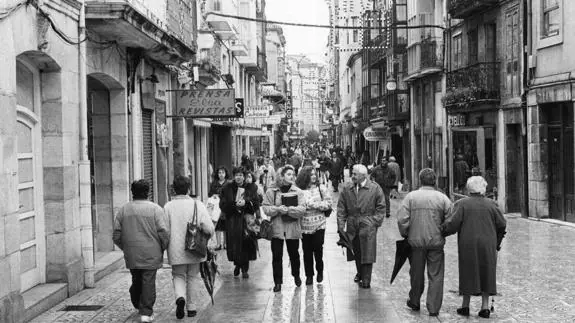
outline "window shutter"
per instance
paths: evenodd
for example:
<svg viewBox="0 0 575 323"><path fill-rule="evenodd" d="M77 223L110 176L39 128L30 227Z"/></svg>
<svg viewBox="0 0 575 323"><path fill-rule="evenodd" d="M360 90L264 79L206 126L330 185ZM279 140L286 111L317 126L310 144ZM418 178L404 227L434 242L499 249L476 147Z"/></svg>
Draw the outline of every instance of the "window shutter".
<svg viewBox="0 0 575 323"><path fill-rule="evenodd" d="M153 121L152 123L153 110L143 109L142 112L142 125L143 161L144 179L147 180L150 185L150 189L148 197L150 200L154 200L154 190L153 167Z"/></svg>

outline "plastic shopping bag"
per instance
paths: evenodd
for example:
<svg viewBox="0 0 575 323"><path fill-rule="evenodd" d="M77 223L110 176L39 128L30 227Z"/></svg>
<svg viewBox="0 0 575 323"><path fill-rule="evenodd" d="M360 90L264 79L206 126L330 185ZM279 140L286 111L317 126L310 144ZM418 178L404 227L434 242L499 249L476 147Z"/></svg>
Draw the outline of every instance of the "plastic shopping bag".
<svg viewBox="0 0 575 323"><path fill-rule="evenodd" d="M212 222L217 223L219 219L221 214L221 210L219 206L220 201L219 196L215 195L207 199L206 203L206 207L211 218Z"/></svg>

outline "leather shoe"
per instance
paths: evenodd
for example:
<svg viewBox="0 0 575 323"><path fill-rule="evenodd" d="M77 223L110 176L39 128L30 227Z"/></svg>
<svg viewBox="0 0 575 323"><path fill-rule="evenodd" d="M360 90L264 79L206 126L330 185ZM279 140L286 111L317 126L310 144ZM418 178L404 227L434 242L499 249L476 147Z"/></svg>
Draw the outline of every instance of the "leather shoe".
<svg viewBox="0 0 575 323"><path fill-rule="evenodd" d="M298 276L296 277L294 277L294 281L297 287L301 286L302 282L300 277Z"/></svg>
<svg viewBox="0 0 575 323"><path fill-rule="evenodd" d="M280 292L281 290L281 284L275 284L274 289L273 287L273 292Z"/></svg>
<svg viewBox="0 0 575 323"><path fill-rule="evenodd" d="M185 303L186 303L184 298L183 297L179 297L176 301L176 315L177 319L182 319L184 316L184 311Z"/></svg>
<svg viewBox="0 0 575 323"><path fill-rule="evenodd" d="M429 316L432 317L436 317L440 314L437 312L435 313L429 313Z"/></svg>
<svg viewBox="0 0 575 323"><path fill-rule="evenodd" d="M490 310L488 309L483 309L479 311L478 316L484 318L489 318L490 316Z"/></svg>
<svg viewBox="0 0 575 323"><path fill-rule="evenodd" d="M197 315L197 311L195 310L188 310L187 312L187 316L190 317L195 317Z"/></svg>
<svg viewBox="0 0 575 323"><path fill-rule="evenodd" d="M361 288L368 289L372 288L371 287L369 283L365 283L363 282L359 284Z"/></svg>
<svg viewBox="0 0 575 323"><path fill-rule="evenodd" d="M238 275L239 277L240 272L240 268L239 266L235 266L233 273L233 275L237 277Z"/></svg>
<svg viewBox="0 0 575 323"><path fill-rule="evenodd" d="M469 316L470 314L470 312L469 307L464 307L457 309L457 314L464 316Z"/></svg>
<svg viewBox="0 0 575 323"><path fill-rule="evenodd" d="M412 302L408 299L406 303L406 305L414 311L418 311L420 310L420 306L418 305L414 305L416 304L410 303Z"/></svg>
<svg viewBox="0 0 575 323"><path fill-rule="evenodd" d="M317 282L320 283L323 281L323 273L318 273L317 278Z"/></svg>
<svg viewBox="0 0 575 323"><path fill-rule="evenodd" d="M242 278L246 279L250 277L249 276L248 272L243 272L242 274Z"/></svg>
<svg viewBox="0 0 575 323"><path fill-rule="evenodd" d="M358 274L356 274L354 278L354 282L358 283L359 282L361 281L361 276L358 272Z"/></svg>
<svg viewBox="0 0 575 323"><path fill-rule="evenodd" d="M312 285L313 283L313 276L308 276L306 279L306 285Z"/></svg>

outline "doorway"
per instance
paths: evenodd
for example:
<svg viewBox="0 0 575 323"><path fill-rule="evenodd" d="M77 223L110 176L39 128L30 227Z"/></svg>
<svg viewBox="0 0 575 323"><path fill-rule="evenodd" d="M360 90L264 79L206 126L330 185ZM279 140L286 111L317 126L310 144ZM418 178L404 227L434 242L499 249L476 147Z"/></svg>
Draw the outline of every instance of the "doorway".
<svg viewBox="0 0 575 323"><path fill-rule="evenodd" d="M525 188L524 186L526 182L523 176L524 175L523 144L523 137L521 133L521 124L507 124L506 141L506 202L507 212L520 212L525 215L525 209L524 192Z"/></svg>
<svg viewBox="0 0 575 323"><path fill-rule="evenodd" d="M572 105L569 103L559 103L543 107L548 119L548 144L549 202L549 217L564 221L575 222L575 178L574 171L575 167L574 158L574 139L573 122L574 118Z"/></svg>
<svg viewBox="0 0 575 323"><path fill-rule="evenodd" d="M92 77L88 77L87 84L88 93L87 98L88 110L87 108L88 136L88 153L90 161L91 191L92 215L94 238L94 246L95 252L102 251L112 251L114 247L112 239L113 229L112 182L111 135L110 112L110 93L107 87L98 80Z"/></svg>

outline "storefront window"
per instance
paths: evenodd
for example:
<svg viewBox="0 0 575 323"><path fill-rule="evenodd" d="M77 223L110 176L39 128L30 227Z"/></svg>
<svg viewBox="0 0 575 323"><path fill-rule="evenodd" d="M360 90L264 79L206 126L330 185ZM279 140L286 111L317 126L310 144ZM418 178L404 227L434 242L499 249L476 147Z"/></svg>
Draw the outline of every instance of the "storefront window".
<svg viewBox="0 0 575 323"><path fill-rule="evenodd" d="M487 196L491 197L495 197L497 192L497 174L495 129L492 127L474 128L453 130L453 135L452 139L453 143L453 165L452 169L453 187L453 193L467 195L466 185L467 179L471 176L483 176L486 180L488 184L487 191Z"/></svg>

